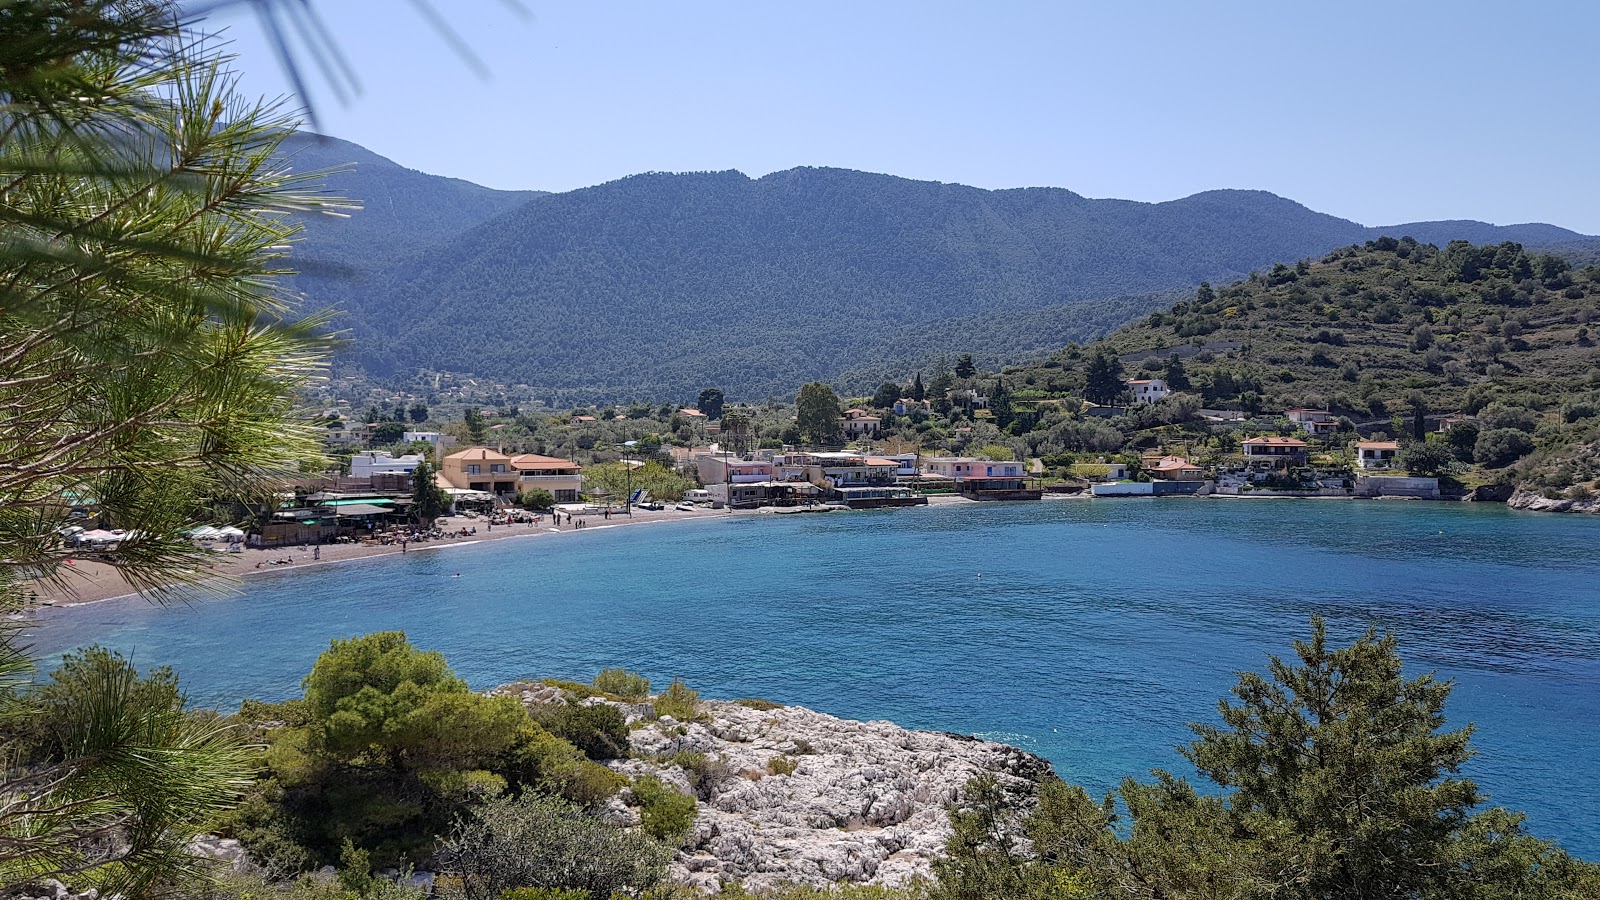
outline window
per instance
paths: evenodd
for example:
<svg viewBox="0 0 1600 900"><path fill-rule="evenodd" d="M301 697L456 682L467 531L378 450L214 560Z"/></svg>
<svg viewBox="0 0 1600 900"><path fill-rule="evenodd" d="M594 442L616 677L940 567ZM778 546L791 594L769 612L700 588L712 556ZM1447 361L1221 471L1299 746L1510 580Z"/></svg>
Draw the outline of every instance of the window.
<svg viewBox="0 0 1600 900"><path fill-rule="evenodd" d="M492 464L490 469L491 473L503 473L507 470L504 464Z"/></svg>
<svg viewBox="0 0 1600 900"><path fill-rule="evenodd" d="M476 464L468 464L466 468L467 474L472 475L481 474L480 466Z"/></svg>

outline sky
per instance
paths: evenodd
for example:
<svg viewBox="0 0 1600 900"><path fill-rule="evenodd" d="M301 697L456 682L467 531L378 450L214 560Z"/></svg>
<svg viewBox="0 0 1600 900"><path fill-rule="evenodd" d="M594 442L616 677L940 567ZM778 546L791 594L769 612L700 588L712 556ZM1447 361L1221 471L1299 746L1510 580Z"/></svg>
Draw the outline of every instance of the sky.
<svg viewBox="0 0 1600 900"><path fill-rule="evenodd" d="M798 166L832 166L989 188L1054 185L1090 196L1162 202L1217 188L1261 189L1367 225L1460 218L1503 224L1541 221L1600 235L1599 1L1591 0L1343 2L965 2L875 0L783 2L558 2L486 0L310 0L361 83L358 95L342 102L310 65L308 96L297 95L247 3L212 15L208 28L226 27L247 91L311 104L319 129L416 169L504 189L571 190L646 171L739 170L753 177ZM465 62L419 8L444 16L477 62Z"/></svg>

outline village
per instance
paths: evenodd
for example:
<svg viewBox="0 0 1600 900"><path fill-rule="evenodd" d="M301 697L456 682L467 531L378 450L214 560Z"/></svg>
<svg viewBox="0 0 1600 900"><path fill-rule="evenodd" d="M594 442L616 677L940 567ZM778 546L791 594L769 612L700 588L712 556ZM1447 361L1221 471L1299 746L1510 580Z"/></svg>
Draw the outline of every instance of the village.
<svg viewBox="0 0 1600 900"><path fill-rule="evenodd" d="M1341 423L1327 410L1289 409L1280 418L1293 433L1254 434L1240 439L1231 453L1190 454L1181 445L1107 454L1061 466L1046 461L991 458L1002 454L934 454L880 438L880 415L860 406L844 410L837 422L843 448L739 448L737 440L718 441L720 426L699 409L683 407L671 415L695 423L711 441L643 448L634 440L593 456L635 472L648 465L668 465L691 487L658 496L639 486L610 491L586 478L585 465L573 459L479 445L456 449L457 437L442 431L402 431L397 442L415 452L396 454L384 448L351 451L346 473L298 479L274 510L259 510L246 536L234 529L227 538L266 548L348 541L390 541L406 534L425 538L433 528L416 517L414 475L421 466L448 501L443 514L481 518L486 528L530 515L553 515L555 523L633 515L636 510L679 512L770 509L782 513L919 506L939 497L976 501L1036 501L1052 495L1100 498L1189 496L1250 498L1291 497L1442 499L1440 477L1405 471L1399 440L1340 439ZM1158 404L1173 393L1160 378L1128 379L1124 407L1085 405L1084 417L1127 415L1131 408ZM358 428L330 430L330 450L360 437ZM899 397L888 411L909 416L926 403ZM566 425L577 430L595 425L594 416L573 415ZM1237 424L1238 413L1204 410L1224 425ZM1462 420L1452 416L1437 423L1441 434ZM987 397L966 398L981 405Z"/></svg>

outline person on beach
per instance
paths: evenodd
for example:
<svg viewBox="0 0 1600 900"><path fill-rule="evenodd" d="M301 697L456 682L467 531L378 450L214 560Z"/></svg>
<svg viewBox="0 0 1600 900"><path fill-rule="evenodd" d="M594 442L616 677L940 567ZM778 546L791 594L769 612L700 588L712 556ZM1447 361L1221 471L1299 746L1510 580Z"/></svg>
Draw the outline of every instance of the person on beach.
<svg viewBox="0 0 1600 900"><path fill-rule="evenodd" d="M320 545L314 546L313 557L314 561L320 560Z"/></svg>
<svg viewBox="0 0 1600 900"><path fill-rule="evenodd" d="M401 540L402 552L404 555L407 551L407 546L408 542L404 539Z"/></svg>

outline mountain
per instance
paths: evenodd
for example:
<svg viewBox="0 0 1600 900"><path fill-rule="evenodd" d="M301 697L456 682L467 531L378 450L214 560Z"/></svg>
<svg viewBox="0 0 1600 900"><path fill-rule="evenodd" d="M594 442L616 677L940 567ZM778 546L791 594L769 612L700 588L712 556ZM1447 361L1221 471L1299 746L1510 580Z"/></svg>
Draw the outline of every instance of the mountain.
<svg viewBox="0 0 1600 900"><path fill-rule="evenodd" d="M407 168L351 142L302 131L288 138L280 152L297 172L328 172L325 182L330 194L358 202L361 208L346 216L310 215L298 218L304 230L292 257L298 271L295 286L325 304L352 295L363 298L367 289L376 288L376 277L389 271L388 261L457 235L544 194L536 191L500 191L458 179L433 175Z"/></svg>
<svg viewBox="0 0 1600 900"><path fill-rule="evenodd" d="M317 222L304 245L309 257L344 263L368 273L365 278L301 282L313 298L340 304L353 341L345 361L380 377L418 367L465 372L534 385L554 403L686 398L708 385L721 385L732 399L791 394L805 380L842 378L867 384L944 354L976 350L994 362L1105 334L1118 323L1171 303L1167 293L1387 234L1419 233L1437 243L1459 234L1538 245L1582 241L1585 236L1549 225L1495 226L1477 222L1420 223L1374 230L1261 191L1211 191L1162 204L1090 199L1060 188L989 190L838 169L798 168L754 179L737 172L649 173L567 193L525 197L416 173L369 155L356 159L356 175L333 178L336 190L369 203L370 222ZM341 142L306 156L354 156L360 148Z"/></svg>

